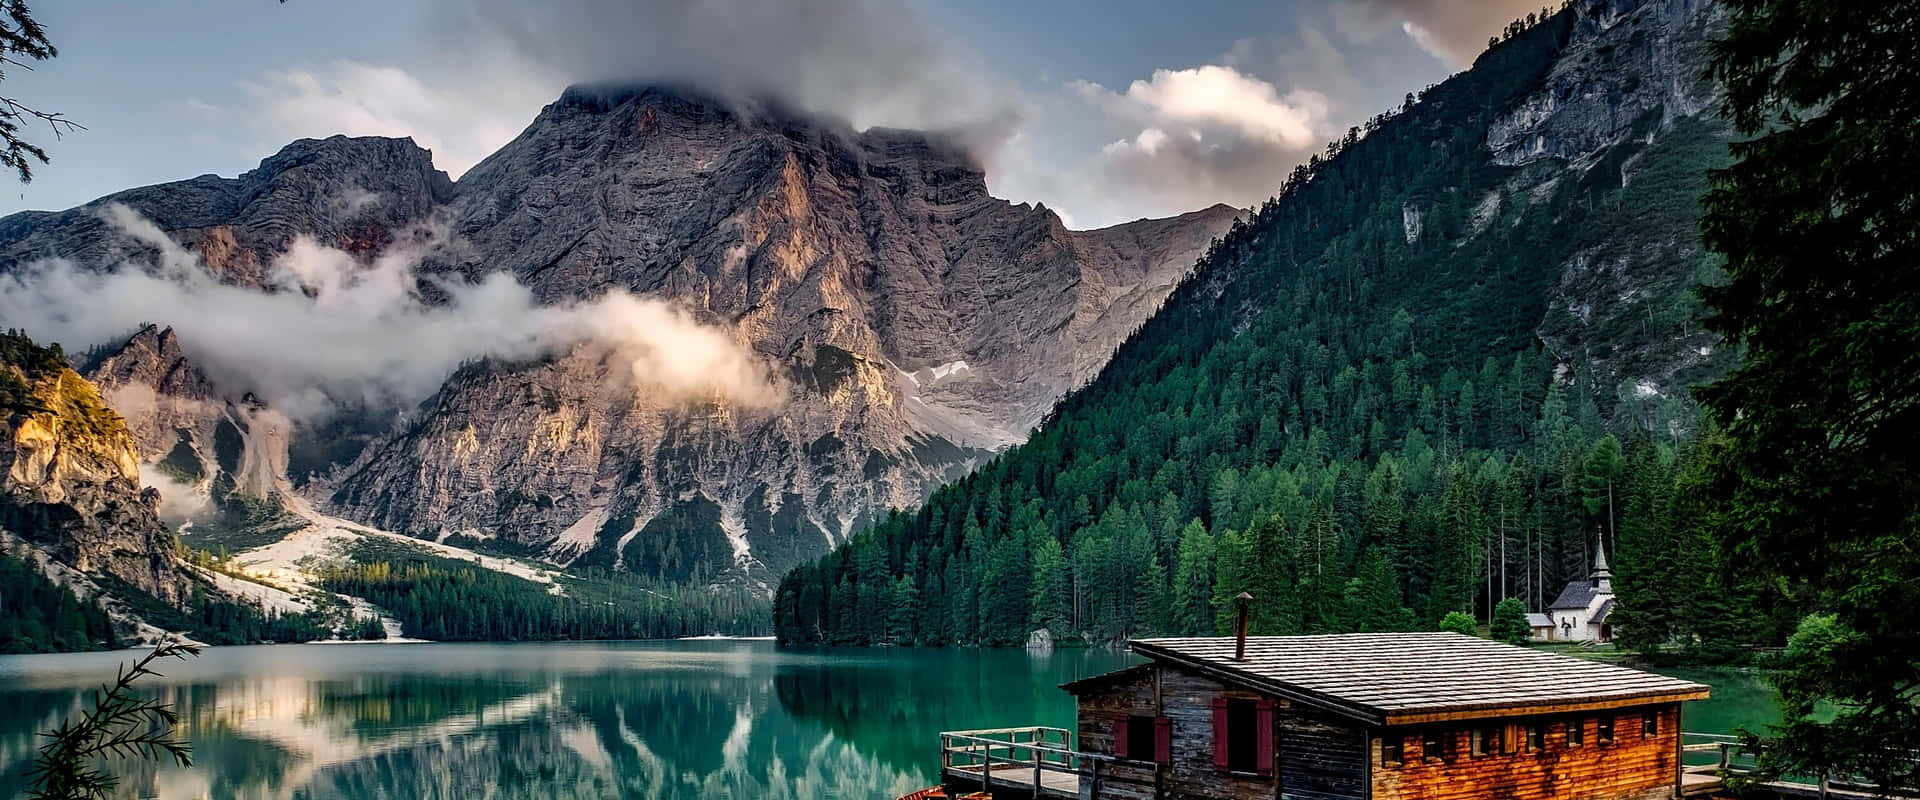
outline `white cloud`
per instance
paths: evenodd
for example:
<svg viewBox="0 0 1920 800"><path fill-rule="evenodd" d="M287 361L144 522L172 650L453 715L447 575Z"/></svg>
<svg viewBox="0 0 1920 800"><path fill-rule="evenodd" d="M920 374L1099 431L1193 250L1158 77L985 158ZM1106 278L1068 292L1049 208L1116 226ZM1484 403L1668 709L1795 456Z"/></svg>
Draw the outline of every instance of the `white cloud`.
<svg viewBox="0 0 1920 800"><path fill-rule="evenodd" d="M1327 112L1327 99L1317 92L1299 88L1282 97L1273 85L1228 66L1210 65L1191 69L1155 71L1150 80L1135 80L1122 95L1087 81L1076 81L1069 85L1089 101L1118 116L1136 119L1163 128L1172 128L1200 139L1208 131L1224 131L1239 137L1295 147L1310 146L1318 136Z"/></svg>
<svg viewBox="0 0 1920 800"><path fill-rule="evenodd" d="M1087 80L1068 83L1067 95L1121 133L1055 179L1041 158L1020 151L1000 165L1011 173L1000 178L999 185L1017 196L1037 196L1072 210L1075 222L1098 227L1141 217L1171 215L1222 202L1245 208L1273 195L1289 171L1332 137L1329 102L1323 94L1302 87L1283 92L1275 85L1229 65L1208 65L1187 69L1161 69L1118 92Z"/></svg>
<svg viewBox="0 0 1920 800"><path fill-rule="evenodd" d="M259 75L244 85L257 108L228 110L228 118L253 118L272 148L290 137L342 133L414 137L455 177L508 141L569 82L687 82L722 94L771 96L806 110L844 118L855 125L960 130L985 165L995 191L1016 200L1042 200L1079 224L1097 225L1184 211L1216 202L1249 205L1271 195L1293 166L1351 125L1391 105L1448 67L1463 67L1508 20L1539 9L1533 0L1337 0L1300 6L1289 23L1237 42L1210 65L1163 69L1114 90L1082 80L1058 85L1044 75L1025 91L927 20L911 0L559 0L538 7L508 0L428 0L420 49L391 64L340 61Z"/></svg>
<svg viewBox="0 0 1920 800"><path fill-rule="evenodd" d="M569 84L613 81L683 83L739 98L772 98L808 111L845 119L860 128L880 126L954 131L983 151L1006 139L1021 114L1013 92L973 58L936 34L905 0L799 0L771 4L756 0L560 0L536 6L505 0L431 0L426 16L434 27L405 67L345 60L266 73L240 84L255 106L248 114L272 148L287 139L338 134L409 137L435 154L435 165L455 177L511 140Z"/></svg>
<svg viewBox="0 0 1920 800"><path fill-rule="evenodd" d="M151 263L124 263L93 271L56 258L0 277L0 316L40 338L79 348L112 341L144 323L172 325L186 351L226 392L252 391L294 418L321 414L343 400L395 405L419 401L436 388L460 363L479 358L517 360L556 355L585 347L627 369L638 391L674 398L721 399L755 408L776 405L782 394L768 379L769 368L728 330L704 324L666 302L615 291L590 300L540 306L529 290L501 272L476 284L438 283L447 301L431 305L420 299L415 263L438 240L431 230L409 238L366 262L302 236L274 261L269 292L219 283L197 258L136 213L115 203L102 212L112 226L158 253Z"/></svg>
<svg viewBox="0 0 1920 800"><path fill-rule="evenodd" d="M332 135L410 137L434 154L435 166L456 177L512 139L531 119L532 111L557 96L564 80L529 69L489 69L469 80L428 82L403 68L338 61L318 67L270 72L241 85L258 106L247 116L276 142L303 137L322 138Z"/></svg>

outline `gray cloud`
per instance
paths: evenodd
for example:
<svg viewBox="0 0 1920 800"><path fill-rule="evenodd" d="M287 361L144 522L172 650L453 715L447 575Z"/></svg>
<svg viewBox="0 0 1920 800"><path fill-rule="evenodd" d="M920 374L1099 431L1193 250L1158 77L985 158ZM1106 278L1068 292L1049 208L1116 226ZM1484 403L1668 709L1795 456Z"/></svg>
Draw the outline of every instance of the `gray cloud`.
<svg viewBox="0 0 1920 800"><path fill-rule="evenodd" d="M843 117L859 127L883 126L940 129L1005 126L1016 111L982 65L935 32L904 0L561 0L534 5L510 0L436 0L430 17L442 28L442 49L464 54L479 52L504 53L573 82L638 81L686 82L740 96L770 95L808 110Z"/></svg>
<svg viewBox="0 0 1920 800"><path fill-rule="evenodd" d="M330 134L412 136L435 154L436 165L456 177L521 132L537 110L570 84L606 82L684 83L741 100L769 98L796 108L845 120L859 128L881 126L949 131L986 159L1009 137L1024 115L1016 92L969 53L937 36L905 0L556 0L538 5L509 0L428 0L422 50L409 54L406 65L342 60L272 70L239 82L253 105L240 118L270 141Z"/></svg>

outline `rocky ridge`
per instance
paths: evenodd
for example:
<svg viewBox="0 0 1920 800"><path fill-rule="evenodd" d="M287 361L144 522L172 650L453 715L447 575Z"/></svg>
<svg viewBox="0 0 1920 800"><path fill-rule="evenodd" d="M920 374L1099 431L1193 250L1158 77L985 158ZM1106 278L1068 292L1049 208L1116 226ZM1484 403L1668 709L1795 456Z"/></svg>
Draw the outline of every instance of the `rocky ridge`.
<svg viewBox="0 0 1920 800"><path fill-rule="evenodd" d="M1613 233L1583 242L1562 263L1537 335L1555 357L1561 379L1620 389L1602 402L1649 425L1684 415L1676 410L1689 402L1685 388L1726 368L1716 337L1697 325L1692 285L1712 278L1718 267L1699 242L1697 198L1706 190L1705 170L1727 164L1731 127L1715 113L1723 95L1708 75L1708 45L1726 25L1726 9L1708 0L1582 0L1574 5L1568 43L1536 89L1490 124L1485 140L1493 164L1518 168L1499 191L1487 195L1472 215L1476 231L1501 216L1502 208L1537 203L1580 184L1616 187L1627 200L1617 210L1574 204L1589 219L1564 221Z"/></svg>
<svg viewBox="0 0 1920 800"><path fill-rule="evenodd" d="M419 267L422 294L435 298L438 280L472 280L507 272L548 304L590 299L614 289L664 299L729 336L765 363L784 400L771 410L671 399L633 385L593 346L528 363L469 363L383 435L344 440L339 426L294 424L207 382L163 326L138 333L92 371L128 414L147 458L181 467L198 491L269 497L302 484L304 497L352 520L424 538L692 580L775 577L786 565L818 553L885 509L909 505L1026 434L1061 394L1092 376L1123 337L1150 315L1235 211L1225 206L1096 231L1068 231L1050 210L991 198L972 157L940 136L893 130L862 131L765 103L734 103L667 86L572 88L503 149L451 183L411 141L344 137L297 142L237 179L204 178L123 192L69 212L20 214L0 220L0 272L54 255L85 265L110 265L137 247L102 223L99 208L118 202L148 218L228 283L264 287L267 265L298 234L370 259L423 225L446 233Z"/></svg>

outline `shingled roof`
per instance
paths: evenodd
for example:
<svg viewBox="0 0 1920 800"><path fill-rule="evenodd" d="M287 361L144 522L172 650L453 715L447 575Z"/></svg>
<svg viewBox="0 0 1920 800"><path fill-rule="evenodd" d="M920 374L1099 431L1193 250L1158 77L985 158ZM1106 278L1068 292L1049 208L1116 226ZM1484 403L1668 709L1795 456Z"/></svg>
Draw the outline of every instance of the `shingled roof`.
<svg viewBox="0 0 1920 800"><path fill-rule="evenodd" d="M1231 637L1147 639L1133 641L1134 651L1160 662L1179 665L1231 684L1318 707L1374 725L1396 725L1501 716L1571 712L1707 698L1709 689L1703 685L1609 664L1598 663L1454 633L1438 632L1248 637L1245 661L1234 661L1235 640Z"/></svg>
<svg viewBox="0 0 1920 800"><path fill-rule="evenodd" d="M1565 610L1586 609L1591 603L1597 591L1593 583L1587 580L1577 580L1568 584L1549 607L1550 610Z"/></svg>

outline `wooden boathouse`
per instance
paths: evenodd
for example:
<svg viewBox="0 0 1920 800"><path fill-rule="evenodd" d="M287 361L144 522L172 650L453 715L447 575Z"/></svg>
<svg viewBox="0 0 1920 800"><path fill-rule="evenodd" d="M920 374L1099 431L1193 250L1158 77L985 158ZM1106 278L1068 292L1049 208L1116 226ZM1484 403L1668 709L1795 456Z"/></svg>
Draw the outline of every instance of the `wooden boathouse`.
<svg viewBox="0 0 1920 800"><path fill-rule="evenodd" d="M1683 769L1679 704L1708 697L1706 685L1452 633L1382 633L1312 636L1144 639L1131 644L1147 663L1065 684L1078 702L1077 730L1030 728L942 733L942 781L959 789L986 788L998 797L1046 797L1097 800L1272 798L1307 800L1653 800L1717 788L1718 777Z"/></svg>

